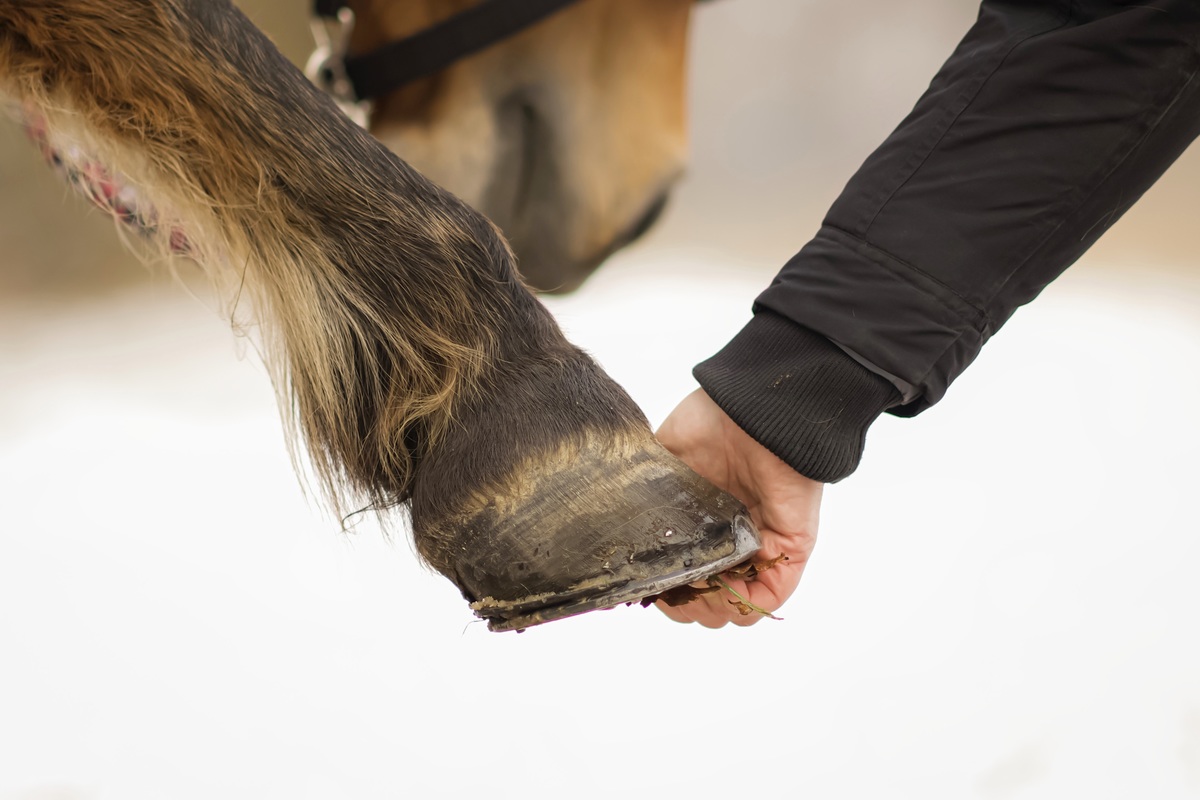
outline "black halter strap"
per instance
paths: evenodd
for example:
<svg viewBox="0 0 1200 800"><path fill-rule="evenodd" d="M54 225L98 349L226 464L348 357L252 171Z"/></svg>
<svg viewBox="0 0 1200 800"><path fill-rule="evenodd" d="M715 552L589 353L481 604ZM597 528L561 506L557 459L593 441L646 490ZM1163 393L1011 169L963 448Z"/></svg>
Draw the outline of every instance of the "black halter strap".
<svg viewBox="0 0 1200 800"><path fill-rule="evenodd" d="M478 52L527 28L579 0L483 0L479 4L413 35L389 43L369 53L344 58L344 69L358 100L378 98L414 80L437 73L458 60ZM316 14L321 17L336 18L340 9L346 6L346 0L314 0Z"/></svg>

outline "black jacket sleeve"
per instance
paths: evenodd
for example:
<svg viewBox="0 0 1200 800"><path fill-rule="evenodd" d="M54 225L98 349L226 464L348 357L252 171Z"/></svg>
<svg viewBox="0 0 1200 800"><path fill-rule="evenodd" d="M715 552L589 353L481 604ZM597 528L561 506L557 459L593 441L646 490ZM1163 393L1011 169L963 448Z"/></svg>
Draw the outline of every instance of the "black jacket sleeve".
<svg viewBox="0 0 1200 800"><path fill-rule="evenodd" d="M984 0L977 21L907 118L858 171L829 212L817 236L792 259L755 303L755 316L733 342L694 371L703 388L746 431L803 474L828 482L855 470L866 429L883 411L910 417L935 404L1001 325L1076 259L1144 193L1200 132L1200 3L1195 0ZM823 341L825 357L817 365L810 354Z"/></svg>

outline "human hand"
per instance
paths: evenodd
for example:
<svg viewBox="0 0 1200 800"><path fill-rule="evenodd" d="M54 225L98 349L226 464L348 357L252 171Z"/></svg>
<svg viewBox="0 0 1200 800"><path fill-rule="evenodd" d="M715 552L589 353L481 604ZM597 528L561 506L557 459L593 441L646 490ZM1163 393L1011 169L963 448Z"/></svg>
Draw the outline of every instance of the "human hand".
<svg viewBox="0 0 1200 800"><path fill-rule="evenodd" d="M802 573L815 544L823 484L802 476L743 431L701 390L697 390L684 399L665 420L656 435L663 445L699 474L745 504L762 537L762 547L754 561L765 562L786 554L787 558L749 582L728 575L722 578L731 588L754 605L771 612L778 610L797 588ZM703 594L685 605L670 608L661 599L657 604L668 617L679 622L697 622L706 627L719 628L730 622L744 627L760 620L760 614L741 615L726 590Z"/></svg>

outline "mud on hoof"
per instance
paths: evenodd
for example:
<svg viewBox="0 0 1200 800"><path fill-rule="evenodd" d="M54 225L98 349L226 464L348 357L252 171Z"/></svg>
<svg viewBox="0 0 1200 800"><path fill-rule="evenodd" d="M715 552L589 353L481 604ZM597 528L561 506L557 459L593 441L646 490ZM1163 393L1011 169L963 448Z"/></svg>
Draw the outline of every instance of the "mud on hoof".
<svg viewBox="0 0 1200 800"><path fill-rule="evenodd" d="M713 575L746 560L761 547L758 535L742 503L708 483L659 445L648 433L633 445L591 440L579 446L567 446L543 460L523 465L510 485L492 496L477 496L474 506L436 537L455 544L433 560L448 560L446 574L458 585L479 617L487 620L492 631L519 630L537 624L635 601Z"/></svg>

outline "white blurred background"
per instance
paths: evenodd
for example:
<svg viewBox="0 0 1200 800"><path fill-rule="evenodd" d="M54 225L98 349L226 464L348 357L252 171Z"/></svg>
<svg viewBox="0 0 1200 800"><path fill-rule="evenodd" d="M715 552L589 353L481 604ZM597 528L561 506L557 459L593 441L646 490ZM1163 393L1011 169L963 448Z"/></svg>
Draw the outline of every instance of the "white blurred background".
<svg viewBox="0 0 1200 800"><path fill-rule="evenodd" d="M305 498L289 464L267 375L208 304L125 255L109 223L57 183L12 125L2 125L0 145L0 800L306 799L439 797L544 798L661 797L1179 798L1200 797L1200 532L1197 397L1200 392L1200 273L1191 262L1200 160L1193 151L1079 264L1008 325L939 406L916 420L882 419L873 429L861 471L826 494L820 547L782 622L718 631L674 625L652 610L618 609L515 634L488 634L445 580L421 570L403 537L389 543L367 519L348 535ZM831 0L729 0L701 7L694 27L693 169L663 224L648 240L614 259L579 294L549 302L571 337L592 352L658 422L691 387L690 366L719 348L747 319L752 299L810 234L850 173L904 114L975 16L972 0L842 3ZM304 2L243 3L297 60L306 54Z"/></svg>

